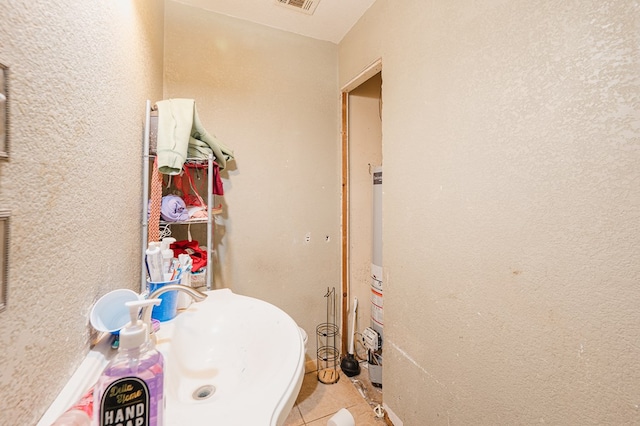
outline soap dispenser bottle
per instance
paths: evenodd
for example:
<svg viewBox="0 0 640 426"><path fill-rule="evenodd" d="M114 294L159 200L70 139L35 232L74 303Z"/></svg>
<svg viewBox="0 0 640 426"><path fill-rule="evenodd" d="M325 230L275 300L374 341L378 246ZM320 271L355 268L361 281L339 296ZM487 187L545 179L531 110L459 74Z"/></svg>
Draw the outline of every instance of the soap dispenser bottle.
<svg viewBox="0 0 640 426"><path fill-rule="evenodd" d="M121 329L118 353L104 370L95 387L94 402L94 423L99 426L125 425L163 426L164 392L163 356L154 346L149 337L149 325L138 319L140 308L149 308L160 303L161 299L148 299L126 303L130 310L131 322Z"/></svg>

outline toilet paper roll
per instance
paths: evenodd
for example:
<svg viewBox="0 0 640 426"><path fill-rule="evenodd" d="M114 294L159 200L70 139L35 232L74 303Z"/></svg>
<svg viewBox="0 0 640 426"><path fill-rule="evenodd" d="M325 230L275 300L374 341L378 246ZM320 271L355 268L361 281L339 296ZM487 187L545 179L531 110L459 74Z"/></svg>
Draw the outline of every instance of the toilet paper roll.
<svg viewBox="0 0 640 426"><path fill-rule="evenodd" d="M355 421L352 415L346 408L342 408L331 417L328 421L327 426L355 426Z"/></svg>

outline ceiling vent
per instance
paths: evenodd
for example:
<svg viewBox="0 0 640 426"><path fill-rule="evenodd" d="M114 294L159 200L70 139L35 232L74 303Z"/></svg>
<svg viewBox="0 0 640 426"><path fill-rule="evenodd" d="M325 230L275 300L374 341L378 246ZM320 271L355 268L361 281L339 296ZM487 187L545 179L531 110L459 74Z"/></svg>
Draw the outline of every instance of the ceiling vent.
<svg viewBox="0 0 640 426"><path fill-rule="evenodd" d="M320 0L274 0L279 4L285 7L292 9L311 15L313 14Z"/></svg>

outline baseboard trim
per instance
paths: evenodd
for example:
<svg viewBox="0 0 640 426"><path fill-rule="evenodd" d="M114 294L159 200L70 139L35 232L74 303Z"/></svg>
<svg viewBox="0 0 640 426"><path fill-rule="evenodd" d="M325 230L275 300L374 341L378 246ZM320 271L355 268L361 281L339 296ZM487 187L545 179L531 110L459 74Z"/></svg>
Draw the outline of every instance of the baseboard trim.
<svg viewBox="0 0 640 426"><path fill-rule="evenodd" d="M383 406L385 414L384 415L385 422L386 422L388 426L403 426L403 422L400 419L390 408L387 404L383 402L382 406Z"/></svg>

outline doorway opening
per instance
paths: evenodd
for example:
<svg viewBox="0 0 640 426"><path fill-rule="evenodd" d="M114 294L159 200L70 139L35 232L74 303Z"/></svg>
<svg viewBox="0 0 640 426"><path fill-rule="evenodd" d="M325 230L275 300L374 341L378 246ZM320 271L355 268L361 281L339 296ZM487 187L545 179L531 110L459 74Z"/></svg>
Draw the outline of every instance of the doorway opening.
<svg viewBox="0 0 640 426"><path fill-rule="evenodd" d="M363 339L365 334L375 327L382 338L382 281L381 185L375 186L374 175L380 177L382 165L382 64L379 59L368 67L342 89L342 266L342 353L347 354L350 333L355 332L355 353L357 358L367 360L362 363L369 365L370 350L365 346ZM358 299L356 330L350 330L347 324L353 312L354 298ZM375 296L372 275L378 271L375 267L379 267L379 293ZM381 386L381 367L379 380Z"/></svg>

